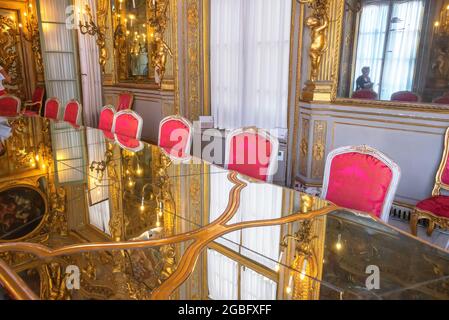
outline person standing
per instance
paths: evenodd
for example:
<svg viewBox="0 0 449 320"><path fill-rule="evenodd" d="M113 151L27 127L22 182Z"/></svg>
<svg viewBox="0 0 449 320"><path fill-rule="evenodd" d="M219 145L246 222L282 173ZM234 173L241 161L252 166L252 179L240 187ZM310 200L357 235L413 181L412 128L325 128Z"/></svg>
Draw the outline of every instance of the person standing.
<svg viewBox="0 0 449 320"><path fill-rule="evenodd" d="M11 77L5 69L0 65L0 75L1 73L0 80L0 96L7 94L7 93L3 85L3 80L4 80L9 83L11 82Z"/></svg>

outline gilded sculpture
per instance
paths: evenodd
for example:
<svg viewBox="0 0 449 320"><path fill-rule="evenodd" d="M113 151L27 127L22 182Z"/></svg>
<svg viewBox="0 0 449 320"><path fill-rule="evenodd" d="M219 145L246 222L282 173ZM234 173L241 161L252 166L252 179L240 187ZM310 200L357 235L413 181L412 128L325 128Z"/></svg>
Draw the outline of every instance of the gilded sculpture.
<svg viewBox="0 0 449 320"><path fill-rule="evenodd" d="M322 56L327 49L327 31L329 27L328 0L297 0L303 4L307 4L313 11L311 16L306 19L306 24L310 29L311 43L309 51L310 63L311 70L310 73L310 81L315 82L318 78L319 68L320 68Z"/></svg>
<svg viewBox="0 0 449 320"><path fill-rule="evenodd" d="M160 33L155 33L154 40L154 48L151 59L153 68L155 69L155 80L157 84L161 84L164 78L166 70L166 65L168 56L173 57L173 53L169 47L163 39Z"/></svg>

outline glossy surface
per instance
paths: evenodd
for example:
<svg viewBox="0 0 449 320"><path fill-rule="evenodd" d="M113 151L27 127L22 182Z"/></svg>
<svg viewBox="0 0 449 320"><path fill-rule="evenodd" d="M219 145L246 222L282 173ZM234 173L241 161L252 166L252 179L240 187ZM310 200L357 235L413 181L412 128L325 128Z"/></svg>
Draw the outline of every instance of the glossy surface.
<svg viewBox="0 0 449 320"><path fill-rule="evenodd" d="M43 299L267 299L449 299L449 254L422 242L366 215L358 215L336 207L329 203L288 189L256 181L194 158L180 163L170 160L160 148L142 142L142 151L132 152L107 139L102 131L89 128L76 128L64 123L47 121L37 117L11 120L14 129L11 137L6 140L6 154L0 158L0 192L18 184L32 186L45 195L48 209L42 223L17 242L0 240L0 258L6 263L0 264L0 280L14 298L23 298L27 291ZM67 288L70 271L74 265L80 272L80 290ZM367 281L373 270L379 271L379 289L368 290L367 285L377 283ZM13 212L14 217L21 217L24 212ZM9 276L11 270L20 277Z"/></svg>

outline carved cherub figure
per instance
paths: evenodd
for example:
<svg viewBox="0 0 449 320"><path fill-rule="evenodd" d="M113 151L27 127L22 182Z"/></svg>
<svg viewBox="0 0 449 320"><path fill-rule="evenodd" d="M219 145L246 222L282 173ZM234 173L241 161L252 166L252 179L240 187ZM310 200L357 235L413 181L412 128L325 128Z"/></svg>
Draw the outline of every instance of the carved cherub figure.
<svg viewBox="0 0 449 320"><path fill-rule="evenodd" d="M167 60L167 54L173 56L172 51L162 38L161 34L157 32L154 36L154 44L155 48L153 52L152 59L152 65L155 69L156 83L161 84L165 74L166 69L165 68Z"/></svg>
<svg viewBox="0 0 449 320"><path fill-rule="evenodd" d="M322 54L326 51L327 47L326 30L328 26L328 19L323 17L322 21L316 17L312 16L307 18L306 25L310 28L311 32L311 40L312 40L309 52L309 54L311 61L311 80L314 81L318 78L318 72L321 61Z"/></svg>

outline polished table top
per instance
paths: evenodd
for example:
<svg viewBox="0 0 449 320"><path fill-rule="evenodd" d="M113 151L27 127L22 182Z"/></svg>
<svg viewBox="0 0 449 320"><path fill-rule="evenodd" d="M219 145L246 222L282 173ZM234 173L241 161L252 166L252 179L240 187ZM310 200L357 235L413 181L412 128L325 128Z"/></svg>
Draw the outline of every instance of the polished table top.
<svg viewBox="0 0 449 320"><path fill-rule="evenodd" d="M5 152L0 158L0 282L10 298L23 299L292 299L449 299L449 253L423 242L367 215L340 208L320 199L285 188L257 181L194 158L181 162L169 158L159 147L142 142L140 151L131 151L105 136L102 131L34 117L9 119L14 132L4 143ZM78 271L79 289L74 278Z"/></svg>

